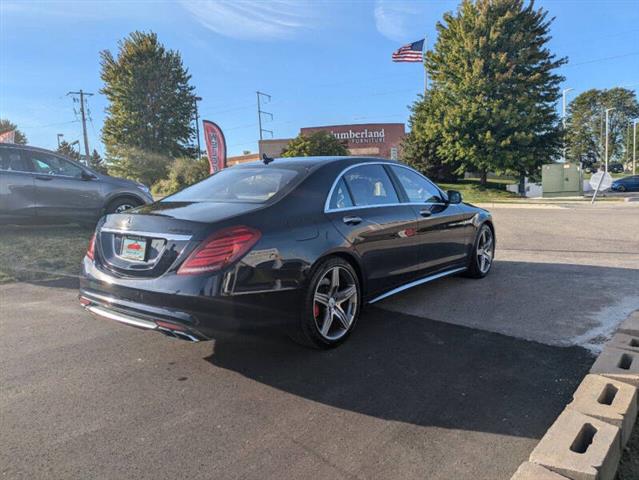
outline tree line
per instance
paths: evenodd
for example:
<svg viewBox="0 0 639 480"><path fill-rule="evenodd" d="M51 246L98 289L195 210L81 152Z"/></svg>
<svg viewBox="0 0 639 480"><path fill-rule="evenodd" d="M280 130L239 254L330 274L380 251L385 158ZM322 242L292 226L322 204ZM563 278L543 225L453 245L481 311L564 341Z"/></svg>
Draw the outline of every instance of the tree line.
<svg viewBox="0 0 639 480"><path fill-rule="evenodd" d="M462 0L456 11L447 13L437 25L438 37L433 49L426 54L425 64L431 87L410 106L409 130L401 149L401 159L436 180L453 181L469 172L477 173L484 184L489 172L520 177L537 177L542 164L558 160L565 150L567 160L591 163L602 161L602 111L613 107L609 129L610 159L629 158L630 120L639 116L639 107L634 91L622 88L586 91L570 102L565 130L557 108L564 79L557 70L568 61L552 53L548 46L552 21L547 11L523 0ZM207 163L194 146L195 87L178 51L167 49L153 32L136 31L120 41L116 53L106 50L100 53L103 87L100 91L109 101L101 134L106 158L102 159L95 150L89 161L96 167L117 176L135 179L166 193L205 177L208 173ZM308 136L298 136L288 146L282 155L346 155L347 148L326 131ZM60 150L75 159L77 152L63 141ZM2 121L0 131L16 127L9 122ZM16 141L27 141L18 131Z"/></svg>

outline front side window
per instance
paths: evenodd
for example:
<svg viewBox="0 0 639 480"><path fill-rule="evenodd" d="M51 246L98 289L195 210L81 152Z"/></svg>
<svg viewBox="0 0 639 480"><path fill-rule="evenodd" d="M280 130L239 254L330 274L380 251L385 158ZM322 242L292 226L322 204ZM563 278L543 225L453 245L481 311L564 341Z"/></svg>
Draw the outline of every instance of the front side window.
<svg viewBox="0 0 639 480"><path fill-rule="evenodd" d="M368 206L392 204L399 203L399 199L390 179L387 174L382 165L374 164L376 165L364 165L356 167L348 171L344 174L343 178L349 189L355 206Z"/></svg>
<svg viewBox="0 0 639 480"><path fill-rule="evenodd" d="M69 177L81 178L83 170L79 167L68 161L56 156L45 153L36 152L32 152L31 155L32 164L35 172L41 174L66 176Z"/></svg>
<svg viewBox="0 0 639 480"><path fill-rule="evenodd" d="M392 169L407 194L409 202L416 203L439 203L443 202L440 191L433 184L417 173L407 168L392 166Z"/></svg>
<svg viewBox="0 0 639 480"><path fill-rule="evenodd" d="M0 148L0 170L10 171L17 172L29 172L30 170L27 163L24 158L23 154L20 150L12 148Z"/></svg>
<svg viewBox="0 0 639 480"><path fill-rule="evenodd" d="M264 203L288 186L300 173L292 169L264 167L254 168L233 168L225 169L173 195L167 197L161 201L182 202L204 202L208 201L221 202Z"/></svg>

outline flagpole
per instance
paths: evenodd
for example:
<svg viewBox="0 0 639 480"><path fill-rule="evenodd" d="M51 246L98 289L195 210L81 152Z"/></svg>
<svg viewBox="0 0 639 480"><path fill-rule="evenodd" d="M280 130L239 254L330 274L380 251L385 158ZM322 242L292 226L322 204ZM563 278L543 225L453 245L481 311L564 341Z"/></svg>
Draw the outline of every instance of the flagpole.
<svg viewBox="0 0 639 480"><path fill-rule="evenodd" d="M426 66L426 62L427 42L427 38L425 35L424 40L422 54L423 58L424 76L424 93L425 95L428 89L428 76Z"/></svg>

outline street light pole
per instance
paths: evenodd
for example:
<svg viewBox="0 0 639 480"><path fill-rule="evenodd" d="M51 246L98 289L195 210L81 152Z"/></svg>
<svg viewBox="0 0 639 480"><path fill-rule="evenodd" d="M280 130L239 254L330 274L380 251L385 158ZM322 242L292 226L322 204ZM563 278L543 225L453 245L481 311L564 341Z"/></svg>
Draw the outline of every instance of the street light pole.
<svg viewBox="0 0 639 480"><path fill-rule="evenodd" d="M195 98L194 96L195 112L196 133L197 139L197 157L195 158L199 159L201 155L200 133L199 128L199 121L198 106L197 102L202 100L202 97L196 96Z"/></svg>
<svg viewBox="0 0 639 480"><path fill-rule="evenodd" d="M563 142L564 144L563 149L563 153L562 155L564 164L566 161L566 148L565 143L566 131L565 133L566 127L566 103L567 93L575 89L573 88L567 88L562 91L562 116L563 138Z"/></svg>
<svg viewBox="0 0 639 480"><path fill-rule="evenodd" d="M639 120L635 119L633 122L633 175L636 175L636 142L637 124Z"/></svg>
<svg viewBox="0 0 639 480"><path fill-rule="evenodd" d="M615 108L609 108L605 110L605 173L608 173L608 147L609 127L609 112L613 110L615 110Z"/></svg>
<svg viewBox="0 0 639 480"><path fill-rule="evenodd" d="M59 149L60 147L60 139L65 136L63 135L65 134L59 133L57 135L57 144Z"/></svg>

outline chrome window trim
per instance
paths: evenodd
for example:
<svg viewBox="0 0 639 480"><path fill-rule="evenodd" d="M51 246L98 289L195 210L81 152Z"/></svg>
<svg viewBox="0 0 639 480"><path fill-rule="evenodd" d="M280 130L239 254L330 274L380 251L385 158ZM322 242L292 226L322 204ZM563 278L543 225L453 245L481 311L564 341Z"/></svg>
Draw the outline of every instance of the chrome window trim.
<svg viewBox="0 0 639 480"><path fill-rule="evenodd" d="M441 193L442 198L446 198L446 194L434 183L422 174L409 166L398 163L376 161L378 162L361 162L347 167L340 172L336 177L327 196L324 207L324 213L329 213L362 209L411 205L416 206L445 206L449 204L445 202L402 202L382 204L366 205L338 208L330 208L330 201L338 183L349 170L362 166L375 165L384 165L395 166L406 169L417 174L437 189Z"/></svg>
<svg viewBox="0 0 639 480"><path fill-rule="evenodd" d="M414 281L400 286L389 291L374 298L367 303L371 304L395 294L419 285L447 276L467 270L467 267L460 267L424 277L420 279Z"/></svg>
<svg viewBox="0 0 639 480"><path fill-rule="evenodd" d="M193 237L190 235L184 235L164 233L147 232L143 231L132 230L116 229L117 228L104 227L99 231L102 232L120 234L127 235L145 237L155 238L176 241L188 241Z"/></svg>

